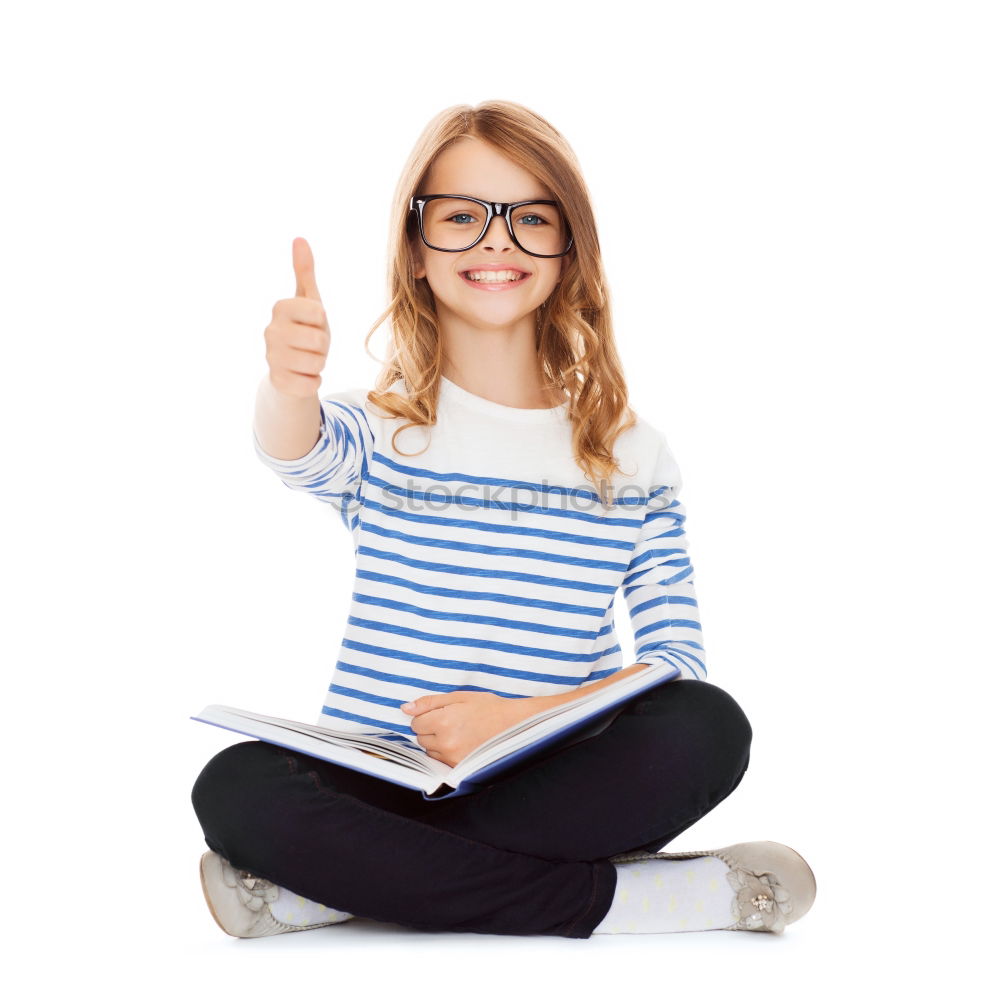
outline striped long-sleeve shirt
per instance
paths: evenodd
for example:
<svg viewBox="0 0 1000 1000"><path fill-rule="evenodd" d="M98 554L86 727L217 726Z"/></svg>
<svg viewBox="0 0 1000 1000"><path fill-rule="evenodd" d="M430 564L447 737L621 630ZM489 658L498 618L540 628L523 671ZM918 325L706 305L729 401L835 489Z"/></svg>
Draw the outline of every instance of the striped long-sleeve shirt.
<svg viewBox="0 0 1000 1000"><path fill-rule="evenodd" d="M331 504L353 536L356 566L349 616L318 724L349 731L384 730L412 743L411 719L399 706L422 695L462 690L521 697L561 693L604 678L625 666L614 619L614 597L622 587L632 623L637 663L669 662L677 667L676 678L705 679L706 671L692 567L688 556L678 467L662 434L642 418L618 437L615 448L623 470L612 478L613 507L607 511L574 459L567 403L551 409L517 409L476 396L442 376L436 425L402 429L393 448L392 434L407 421L385 416L359 388L322 396L319 438L307 455L291 461L267 456L254 433L257 456L289 486ZM391 391L405 392L401 379Z"/></svg>

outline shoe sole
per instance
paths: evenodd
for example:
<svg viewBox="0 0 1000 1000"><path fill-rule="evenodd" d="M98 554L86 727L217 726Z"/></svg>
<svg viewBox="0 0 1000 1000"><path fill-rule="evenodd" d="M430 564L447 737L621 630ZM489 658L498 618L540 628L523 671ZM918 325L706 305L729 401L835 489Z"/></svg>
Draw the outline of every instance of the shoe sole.
<svg viewBox="0 0 1000 1000"><path fill-rule="evenodd" d="M201 885L206 903L214 920L220 928L229 936L239 937L233 934L225 927L216 911L211 898L207 882L205 867L211 856L212 852L206 852L200 859L199 869Z"/></svg>

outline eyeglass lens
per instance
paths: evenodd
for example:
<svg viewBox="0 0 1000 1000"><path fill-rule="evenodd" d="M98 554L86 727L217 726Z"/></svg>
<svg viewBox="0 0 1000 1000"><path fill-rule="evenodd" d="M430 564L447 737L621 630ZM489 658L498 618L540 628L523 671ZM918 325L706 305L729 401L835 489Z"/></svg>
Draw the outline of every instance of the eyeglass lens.
<svg viewBox="0 0 1000 1000"><path fill-rule="evenodd" d="M423 219L424 233L428 242L439 250L460 250L472 246L483 232L488 213L484 206L472 201L455 198L442 198L429 201L424 206ZM558 206L539 203L530 203L511 209L511 223L516 239L527 253L558 254L566 250L569 239L568 227Z"/></svg>

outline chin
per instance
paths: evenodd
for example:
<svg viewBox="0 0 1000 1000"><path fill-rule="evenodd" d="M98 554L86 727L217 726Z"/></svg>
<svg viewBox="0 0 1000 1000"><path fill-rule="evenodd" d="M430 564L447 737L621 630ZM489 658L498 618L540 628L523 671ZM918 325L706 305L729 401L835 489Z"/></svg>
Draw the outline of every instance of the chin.
<svg viewBox="0 0 1000 1000"><path fill-rule="evenodd" d="M530 318L535 310L535 308L527 310L519 310L515 312L501 312L491 313L487 312L477 313L462 313L458 314L464 321L477 325L499 327L508 327L516 325Z"/></svg>

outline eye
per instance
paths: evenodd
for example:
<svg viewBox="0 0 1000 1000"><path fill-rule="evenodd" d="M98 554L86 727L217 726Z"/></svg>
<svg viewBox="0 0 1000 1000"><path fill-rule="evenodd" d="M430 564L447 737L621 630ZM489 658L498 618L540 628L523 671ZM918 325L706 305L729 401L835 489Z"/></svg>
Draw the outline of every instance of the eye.
<svg viewBox="0 0 1000 1000"><path fill-rule="evenodd" d="M473 219L472 218L471 214L466 212L458 212L447 218L446 221L453 221L459 219L460 217L464 217L469 220Z"/></svg>
<svg viewBox="0 0 1000 1000"><path fill-rule="evenodd" d="M522 217L520 221L523 222L534 219L539 221L543 225L548 225L547 221L543 219L539 216L535 214L529 214Z"/></svg>

